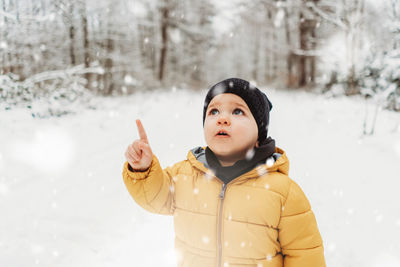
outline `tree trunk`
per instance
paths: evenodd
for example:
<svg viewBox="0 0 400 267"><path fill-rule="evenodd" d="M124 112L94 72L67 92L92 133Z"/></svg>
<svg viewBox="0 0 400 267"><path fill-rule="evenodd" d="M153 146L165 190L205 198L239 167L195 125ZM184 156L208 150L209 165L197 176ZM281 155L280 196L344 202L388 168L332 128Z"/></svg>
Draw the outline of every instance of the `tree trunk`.
<svg viewBox="0 0 400 267"><path fill-rule="evenodd" d="M169 11L167 6L166 6L162 8L161 33L162 42L161 49L159 65L159 81L162 81L164 77L165 64L168 40L168 31L167 33L168 27L168 21Z"/></svg>
<svg viewBox="0 0 400 267"><path fill-rule="evenodd" d="M84 55L84 65L87 69L90 65L90 57L88 29L88 23L86 9L86 2L82 1L80 4L80 13L82 24L83 37ZM85 78L87 82L87 88L91 88L91 76L93 76L89 73L85 73Z"/></svg>
<svg viewBox="0 0 400 267"><path fill-rule="evenodd" d="M75 51L74 44L75 46L75 30L73 21L74 11L74 7L73 3L70 3L69 9L70 21L69 30L70 48L70 61L72 66L76 64Z"/></svg>
<svg viewBox="0 0 400 267"><path fill-rule="evenodd" d="M287 80L286 84L290 87L291 87L295 86L296 82L295 81L295 77L293 73L293 61L294 55L292 49L292 45L290 28L289 23L289 15L288 8L284 6L284 22L285 32L286 42L288 49L287 55L286 56L287 76Z"/></svg>
<svg viewBox="0 0 400 267"><path fill-rule="evenodd" d="M306 56L304 55L299 55L298 64L298 86L300 87L305 86L307 82L306 65ZM304 52L307 48L307 32L304 19L303 13L300 11L299 20L299 36L300 50Z"/></svg>

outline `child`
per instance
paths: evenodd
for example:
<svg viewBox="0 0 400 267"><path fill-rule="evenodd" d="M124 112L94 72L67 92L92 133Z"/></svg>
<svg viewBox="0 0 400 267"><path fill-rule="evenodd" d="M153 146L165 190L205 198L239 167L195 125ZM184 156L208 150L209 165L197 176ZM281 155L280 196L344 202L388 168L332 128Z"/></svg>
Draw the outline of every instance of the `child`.
<svg viewBox="0 0 400 267"><path fill-rule="evenodd" d="M188 152L187 159L163 170L151 149L144 128L138 119L137 123L140 139L129 145L125 155L127 160L123 169L123 178L128 190L136 202L148 211L161 214L174 215L175 237L175 246L178 252L178 265L182 267L242 266L301 267L325 267L325 262L322 241L313 212L305 195L298 185L288 177L289 162L284 151L275 146L275 142L267 134L269 115L272 105L265 94L245 80L233 78L219 82L211 88L206 96L203 114L204 133L207 147L197 147Z"/></svg>

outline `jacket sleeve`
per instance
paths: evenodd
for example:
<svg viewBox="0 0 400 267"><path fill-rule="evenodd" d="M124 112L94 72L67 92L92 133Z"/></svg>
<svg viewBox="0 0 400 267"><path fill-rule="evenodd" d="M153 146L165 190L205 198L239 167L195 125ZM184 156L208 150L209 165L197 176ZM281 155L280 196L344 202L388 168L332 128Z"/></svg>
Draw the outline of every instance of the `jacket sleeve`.
<svg viewBox="0 0 400 267"><path fill-rule="evenodd" d="M173 182L173 174L176 169L176 165L167 168L163 170L157 158L153 155L152 163L148 170L142 172L138 171L131 171L129 168L129 163L125 161L123 169L123 180L130 194L139 205L148 211L154 213L169 215L173 214L174 205Z"/></svg>
<svg viewBox="0 0 400 267"><path fill-rule="evenodd" d="M316 220L314 214L311 209L310 203L301 189L295 182L291 181L288 195L284 204L282 207L281 218L278 226L279 232L279 238L284 258L284 267L324 267L326 266L325 262L323 244L321 236L319 232Z"/></svg>

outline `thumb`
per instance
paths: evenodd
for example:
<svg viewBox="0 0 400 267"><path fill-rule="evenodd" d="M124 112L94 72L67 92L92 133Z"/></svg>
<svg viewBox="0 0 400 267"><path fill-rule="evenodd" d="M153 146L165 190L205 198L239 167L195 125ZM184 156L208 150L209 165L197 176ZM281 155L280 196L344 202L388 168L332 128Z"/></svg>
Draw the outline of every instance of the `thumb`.
<svg viewBox="0 0 400 267"><path fill-rule="evenodd" d="M152 157L152 151L149 144L142 142L140 142L139 145L140 150L142 150L142 152L145 156L150 157Z"/></svg>

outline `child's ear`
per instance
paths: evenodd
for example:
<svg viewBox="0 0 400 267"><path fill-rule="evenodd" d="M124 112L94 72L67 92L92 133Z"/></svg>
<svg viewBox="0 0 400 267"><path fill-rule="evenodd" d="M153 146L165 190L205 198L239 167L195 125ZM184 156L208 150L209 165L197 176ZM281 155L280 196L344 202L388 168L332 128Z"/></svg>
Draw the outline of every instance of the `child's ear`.
<svg viewBox="0 0 400 267"><path fill-rule="evenodd" d="M260 147L259 146L259 141L257 141L255 145L256 148Z"/></svg>

